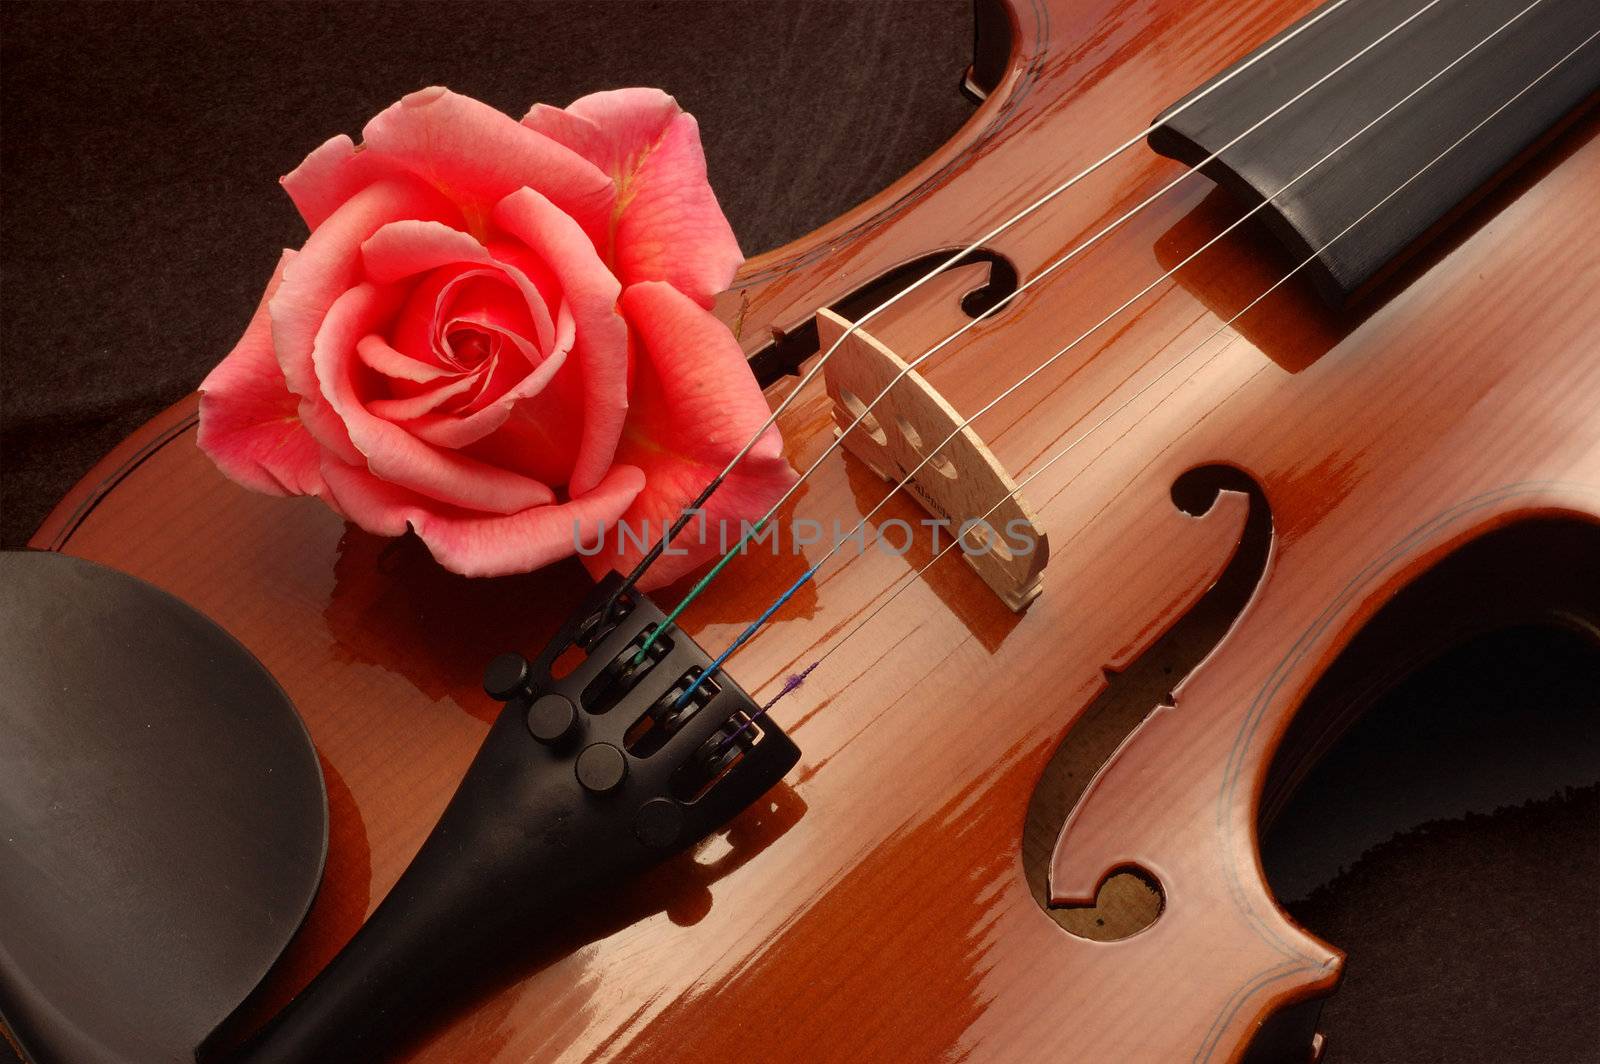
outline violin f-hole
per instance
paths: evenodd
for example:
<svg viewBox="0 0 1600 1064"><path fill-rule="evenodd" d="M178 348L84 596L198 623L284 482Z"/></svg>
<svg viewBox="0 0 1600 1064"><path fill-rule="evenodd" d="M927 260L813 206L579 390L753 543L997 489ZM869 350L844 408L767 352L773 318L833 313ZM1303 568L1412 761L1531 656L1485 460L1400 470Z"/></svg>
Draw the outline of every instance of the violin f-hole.
<svg viewBox="0 0 1600 1064"><path fill-rule="evenodd" d="M1156 922L1166 902L1158 874L1129 861L1106 868L1092 904L1061 906L1049 905L1049 866L1064 825L1093 779L1126 740L1151 713L1174 705L1173 688L1220 644L1254 595L1267 568L1273 529L1271 510L1263 490L1248 474L1232 466L1206 464L1178 476L1170 489L1173 506L1195 518L1208 515L1223 492L1246 494L1250 505L1237 548L1214 585L1175 624L1123 668L1104 670L1107 686L1079 718L1045 768L1031 798L1024 830L1023 863L1031 893L1048 914L1073 935L1100 941L1125 939Z"/></svg>
<svg viewBox="0 0 1600 1064"><path fill-rule="evenodd" d="M989 266L984 280L961 296L960 307L972 319L987 313L1018 291L1018 272L1011 260L999 252L981 246L970 249L956 262L951 261L962 249L952 247L929 252L888 270L825 307L847 321L859 322L882 304L932 273L981 265ZM821 350L817 320L815 313L790 327L773 330L773 340L748 356L749 364L763 389L786 376L799 374L801 364Z"/></svg>

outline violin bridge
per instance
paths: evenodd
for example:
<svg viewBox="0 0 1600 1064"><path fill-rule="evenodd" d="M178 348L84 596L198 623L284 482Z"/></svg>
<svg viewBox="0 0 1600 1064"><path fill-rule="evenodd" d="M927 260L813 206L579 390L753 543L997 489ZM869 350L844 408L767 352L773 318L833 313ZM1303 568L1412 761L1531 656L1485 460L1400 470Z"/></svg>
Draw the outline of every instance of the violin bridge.
<svg viewBox="0 0 1600 1064"><path fill-rule="evenodd" d="M890 483L902 483L925 510L961 537L961 556L1010 609L1020 612L1041 591L1041 575L1048 558L1048 541L1034 511L1018 492L1017 485L970 426L956 431L964 419L917 371L905 372L908 364L865 330L855 329L824 364L823 374L836 422L835 435L843 439L844 447ZM825 308L816 314L822 351L830 349L850 329L850 322ZM926 449L948 439L929 459ZM867 407L887 387L888 391L869 411Z"/></svg>

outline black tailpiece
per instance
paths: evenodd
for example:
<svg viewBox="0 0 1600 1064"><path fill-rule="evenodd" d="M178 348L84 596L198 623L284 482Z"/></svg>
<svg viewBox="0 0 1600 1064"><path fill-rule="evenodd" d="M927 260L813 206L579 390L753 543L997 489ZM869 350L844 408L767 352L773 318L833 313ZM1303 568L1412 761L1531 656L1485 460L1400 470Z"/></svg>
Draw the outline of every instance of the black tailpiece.
<svg viewBox="0 0 1600 1064"><path fill-rule="evenodd" d="M440 1004L440 992L471 978L510 931L539 925L561 926L564 906L584 906L595 889L698 842L766 793L798 761L798 748L768 720L749 726L758 710L746 693L719 671L682 708L673 709L680 695L711 659L677 627L668 629L636 666L637 649L665 616L636 590L619 596L608 617L599 615L622 581L612 575L534 662L504 654L489 665L484 687L506 704L440 820L394 888L348 945L302 993L231 1059L243 1063L373 1060L393 1049L397 1038ZM576 647L585 657L566 676L553 677L553 665Z"/></svg>

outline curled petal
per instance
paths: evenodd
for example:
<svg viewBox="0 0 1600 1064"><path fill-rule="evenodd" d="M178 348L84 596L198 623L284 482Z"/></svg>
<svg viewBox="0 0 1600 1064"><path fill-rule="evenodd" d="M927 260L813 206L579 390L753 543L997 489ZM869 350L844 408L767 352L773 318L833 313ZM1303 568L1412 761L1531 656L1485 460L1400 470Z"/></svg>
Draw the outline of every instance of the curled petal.
<svg viewBox="0 0 1600 1064"><path fill-rule="evenodd" d="M611 261L624 285L650 280L666 281L709 309L714 296L727 288L744 257L709 184L696 119L682 111L673 98L656 89L632 88L595 93L577 100L564 110L536 104L522 122L572 149L612 176L617 190L611 216Z"/></svg>
<svg viewBox="0 0 1600 1064"><path fill-rule="evenodd" d="M300 398L300 416L317 441L352 462L360 460L340 420L333 414L320 390L312 363L313 348L324 318L336 300L360 280L360 245L386 223L407 218L443 218L456 213L449 203L412 179L382 180L360 191L323 222L285 270L282 283L269 302L273 347L289 390Z"/></svg>
<svg viewBox="0 0 1600 1064"><path fill-rule="evenodd" d="M465 393L478 386L478 381L470 377L460 376L410 396L386 399L375 399L366 404L373 415L392 421L403 421L424 416L431 413L442 404Z"/></svg>
<svg viewBox="0 0 1600 1064"><path fill-rule="evenodd" d="M406 427L421 439L445 447L466 448L483 440L504 426L519 403L542 393L565 364L566 353L572 342L571 316L563 309L558 329L560 340L556 349L524 376L494 398L465 413L449 414L420 413L406 423ZM558 470L539 475L551 477L551 482L570 482L571 463Z"/></svg>
<svg viewBox="0 0 1600 1064"><path fill-rule="evenodd" d="M296 397L289 392L273 352L270 320L267 308L295 252L284 250L259 304L237 345L202 381L198 445L230 479L252 490L279 495L320 494L320 448L299 420Z"/></svg>
<svg viewBox="0 0 1600 1064"><path fill-rule="evenodd" d="M397 351L380 337L370 333L357 342L357 354L367 366L392 379L418 384L429 384L443 377L452 375L452 371L433 364L425 363Z"/></svg>
<svg viewBox="0 0 1600 1064"><path fill-rule="evenodd" d="M497 261L477 239L450 226L430 221L399 221L385 225L362 244L363 265L368 279L380 284L388 284L409 277L457 264L480 264L500 271L522 294L540 346L548 347L554 340L553 324L545 300L533 282L518 267ZM464 273L450 281L469 280L476 275Z"/></svg>
<svg viewBox="0 0 1600 1064"><path fill-rule="evenodd" d="M362 131L365 150L392 160L429 183L460 206L471 228L478 233L496 203L523 186L536 189L592 232L602 232L613 195L612 183L603 172L574 152L483 103L436 86L412 93L373 118Z"/></svg>
<svg viewBox="0 0 1600 1064"><path fill-rule="evenodd" d="M543 134L573 150L614 179L627 175L660 139L666 129L682 111L674 98L657 88L627 88L597 92L578 99L564 109L544 104L535 104L522 120L522 124Z"/></svg>
<svg viewBox="0 0 1600 1064"><path fill-rule="evenodd" d="M605 527L613 525L639 491L645 478L635 467L615 466L590 493L564 503L532 507L509 515L485 514L439 505L397 485L384 482L363 469L330 459L323 471L329 491L329 501L348 518L371 533L394 536L413 528L444 567L466 576L500 576L538 568L574 554L578 546L597 543Z"/></svg>
<svg viewBox="0 0 1600 1064"><path fill-rule="evenodd" d="M636 383L637 396L616 459L643 468L647 483L622 519L635 533L648 529L653 540L758 431L772 413L738 345L722 322L677 290L662 282L648 282L626 288L620 303L643 348ZM729 544L738 540L741 522L758 520L795 481L794 472L782 455L782 441L775 426L770 426L706 504L703 523L692 524L672 549L652 566L641 586L647 589L667 584L709 560L716 552L724 528ZM596 574L612 567L626 571L643 554L634 539L612 534L603 553L584 561Z"/></svg>
<svg viewBox="0 0 1600 1064"><path fill-rule="evenodd" d="M602 299L609 311L589 315L601 334L587 340L590 349L604 351L606 327L614 320L625 356L625 329L614 309L616 284L597 259L586 237L571 219L559 215L575 244L569 248L548 237L543 243L557 252L581 256L581 263L563 262L554 272L561 278L575 278L553 321L543 295L522 269L496 258L471 235L434 222L396 222L382 228L362 245L366 277L377 283L394 282L465 263L485 265L486 270L459 273L434 296L431 285L421 284L411 298L430 297L436 319L452 293L491 275L508 280L522 296L521 306L511 307L480 288L450 322L475 324L482 331L500 334L503 341L500 361L467 378L395 399L374 401L370 411L390 420L407 420L407 428L426 442L450 448L463 448L496 431L507 419L515 403L540 393L563 367L576 340L574 310ZM438 403L469 392L478 387L466 409L436 414ZM569 488L578 495L594 484L579 478ZM361 341L374 357L383 354L370 337ZM623 383L619 380L613 402L622 402ZM520 331L532 331L537 347ZM408 332L416 333L416 321L410 321Z"/></svg>
<svg viewBox="0 0 1600 1064"><path fill-rule="evenodd" d="M575 223L547 199L531 189L523 189L505 198L495 209L494 221L502 230L521 241L554 272L561 287L563 302L574 318L573 354L582 378L584 421L581 440L568 487L574 496L585 494L597 485L612 461L627 411L628 329L616 306L621 285L596 255L590 240Z"/></svg>
<svg viewBox="0 0 1600 1064"><path fill-rule="evenodd" d="M406 170L393 160L364 151L353 143L349 136L341 134L331 138L316 149L292 172L279 180L310 229L314 230L353 195L379 179L408 176Z"/></svg>
<svg viewBox="0 0 1600 1064"><path fill-rule="evenodd" d="M552 502L556 496L545 484L508 470L488 465L454 451L437 449L399 426L371 413L360 394L357 375L365 370L356 353L357 343L391 312L398 296L364 283L342 295L329 312L316 339L315 372L333 410L348 428L349 438L373 475L443 503L485 512L507 514Z"/></svg>
<svg viewBox="0 0 1600 1064"><path fill-rule="evenodd" d="M463 279L471 275L486 277L493 272L491 267L465 263L453 268L442 268L417 279L412 286L406 301L389 326L385 339L395 350L416 360L455 373L459 368L446 361L438 349L437 325L440 318L445 315L452 296Z"/></svg>
<svg viewBox="0 0 1600 1064"><path fill-rule="evenodd" d="M485 247L473 236L449 225L419 220L403 220L385 225L362 243L362 257L366 278L378 284L389 284L404 278L458 263L489 264L493 261Z"/></svg>

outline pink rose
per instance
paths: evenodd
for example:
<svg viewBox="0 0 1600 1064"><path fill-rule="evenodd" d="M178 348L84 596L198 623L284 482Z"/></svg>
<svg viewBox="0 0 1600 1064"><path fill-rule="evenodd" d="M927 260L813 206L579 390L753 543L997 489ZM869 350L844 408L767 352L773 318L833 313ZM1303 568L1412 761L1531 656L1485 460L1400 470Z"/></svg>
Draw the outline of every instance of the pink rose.
<svg viewBox="0 0 1600 1064"><path fill-rule="evenodd" d="M368 122L360 147L341 134L321 146L282 182L312 231L302 249L284 253L243 338L201 385L199 445L231 479L260 492L315 495L368 532L395 536L413 528L444 567L468 575L500 575L544 566L606 536L608 549L585 561L594 569L628 566L639 557L638 530L660 531L762 424L770 410L732 335L708 310L743 259L706 179L697 123L662 91L639 88L593 94L562 110L538 104L520 123L483 104L436 87L412 94ZM707 506L707 522L754 520L794 481L771 429ZM651 570L649 587L667 582L705 561L718 539L689 535Z"/></svg>

